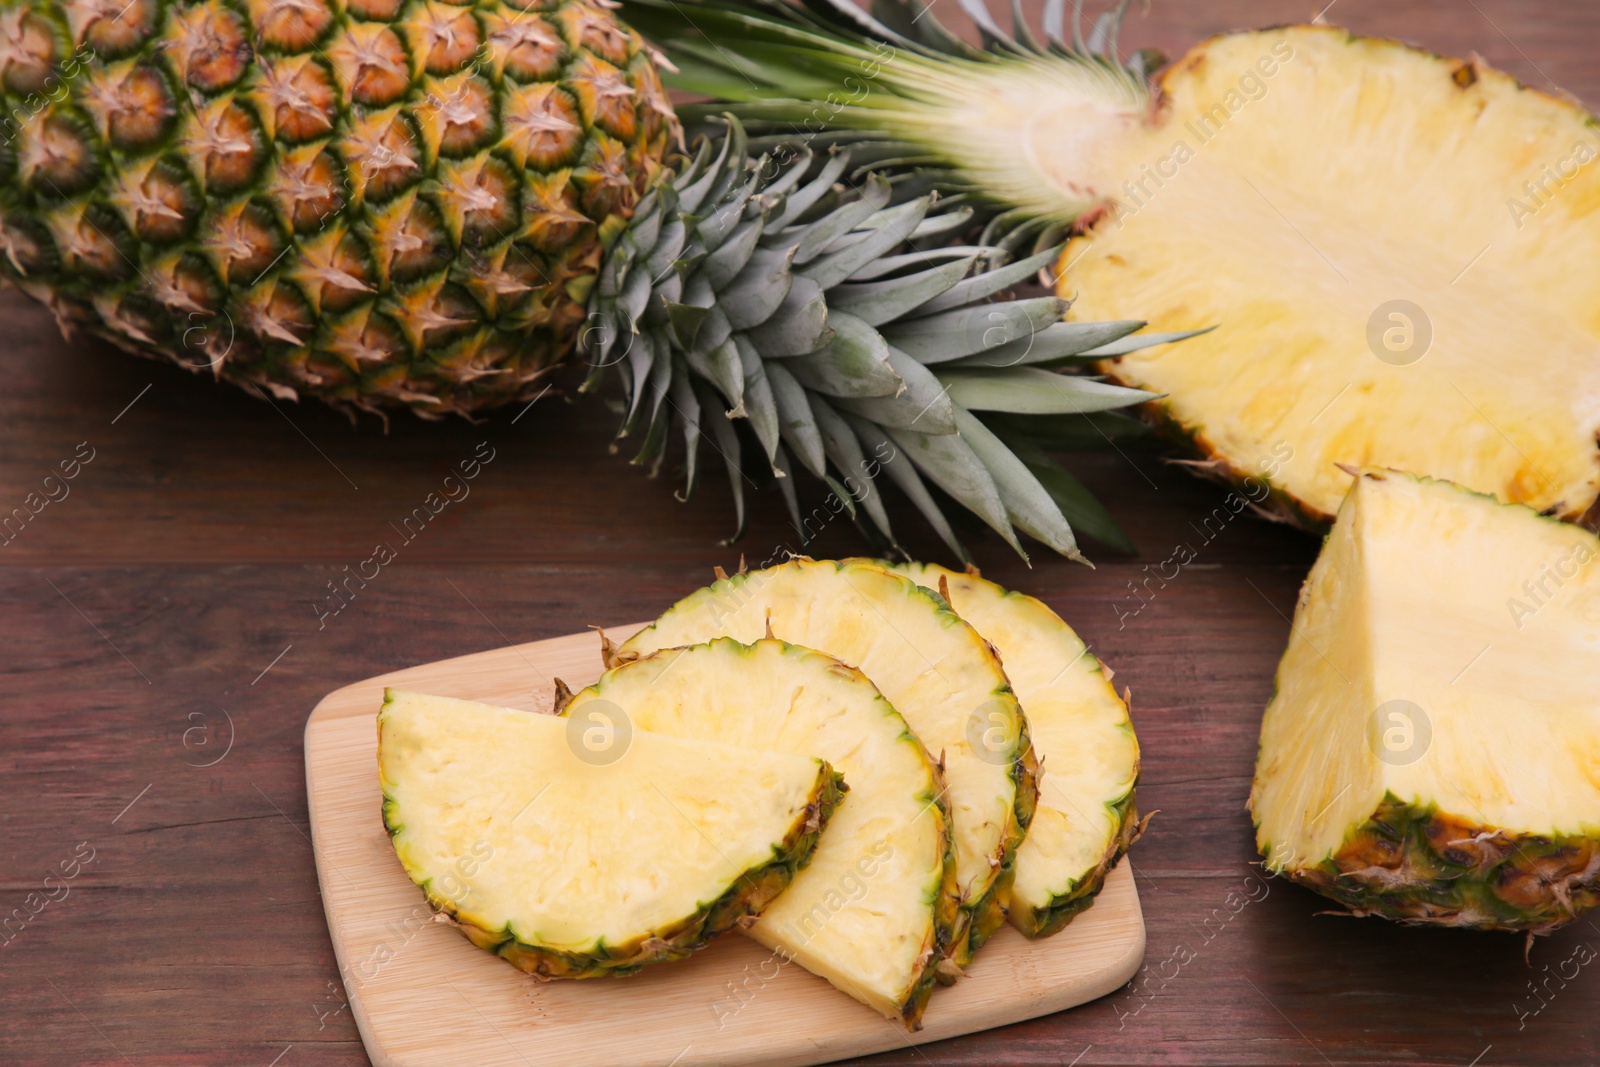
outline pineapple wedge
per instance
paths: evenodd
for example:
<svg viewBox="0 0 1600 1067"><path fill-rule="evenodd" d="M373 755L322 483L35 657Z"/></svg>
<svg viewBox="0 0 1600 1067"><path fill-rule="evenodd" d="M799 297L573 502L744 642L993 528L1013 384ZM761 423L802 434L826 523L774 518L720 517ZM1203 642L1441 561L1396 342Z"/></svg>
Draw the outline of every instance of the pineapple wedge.
<svg viewBox="0 0 1600 1067"><path fill-rule="evenodd" d="M561 713L602 730L619 721L641 731L821 758L846 775L852 790L831 817L828 830L804 870L745 933L889 1017L917 1030L956 917L959 901L941 776L903 719L861 673L821 653L767 638L748 645L725 638L684 649L664 650L621 665L570 699Z"/></svg>
<svg viewBox="0 0 1600 1067"><path fill-rule="evenodd" d="M469 939L525 971L556 979L629 974L644 964L681 958L770 903L806 863L843 790L839 777L824 761L782 753L759 752L638 732L618 740L614 755L598 757L575 739L568 720L477 703L389 690L378 717L383 816L399 861L435 909L452 917Z"/></svg>
<svg viewBox="0 0 1600 1067"><path fill-rule="evenodd" d="M618 650L619 660L726 636L746 642L772 635L831 655L863 672L904 718L943 769L953 826L961 905L948 958L959 968L1005 918L997 893L1030 821L1036 799L1035 770L1026 721L995 655L984 640L937 596L910 580L865 562L797 560L722 579L682 600ZM946 968L941 977L953 979L955 968Z"/></svg>
<svg viewBox="0 0 1600 1067"><path fill-rule="evenodd" d="M1039 799L1028 834L1018 850L1006 908L1009 922L1030 938L1055 933L1092 904L1106 877L1139 832L1135 794L1140 762L1139 748L1124 701L1118 697L1107 672L1070 627L1047 606L1035 598L1007 590L975 573L959 573L935 564L882 564L945 596L956 611L993 645L1028 717L1030 736L1039 764Z"/></svg>
<svg viewBox="0 0 1600 1067"><path fill-rule="evenodd" d="M1600 655L1600 540L1581 529L1446 483L1370 469L1359 476L1300 595L1289 645L1278 669L1276 694L1266 711L1250 804L1266 865L1362 913L1410 922L1545 933L1569 922L1600 900L1600 702L1594 686Z"/></svg>

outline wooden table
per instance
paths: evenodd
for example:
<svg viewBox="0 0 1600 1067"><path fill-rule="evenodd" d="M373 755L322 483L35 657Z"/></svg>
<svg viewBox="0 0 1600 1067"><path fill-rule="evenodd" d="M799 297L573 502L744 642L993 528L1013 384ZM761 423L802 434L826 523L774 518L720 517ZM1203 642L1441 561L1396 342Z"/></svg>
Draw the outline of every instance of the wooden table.
<svg viewBox="0 0 1600 1067"><path fill-rule="evenodd" d="M306 714L327 690L393 668L649 615L709 578L711 567L797 545L776 496L757 501L749 536L738 548L718 547L732 523L727 491L712 478L689 507L607 451L612 414L548 397L517 422L503 414L478 427L398 419L388 435L316 407L264 403L171 367L135 361L94 342L63 342L47 314L13 292L0 296L5 376L0 401L0 510L9 511L83 441L94 455L70 489L0 550L0 913L21 906L63 862L79 874L0 949L0 1061L18 1064L364 1064L327 937L307 832L301 741ZM1162 811L1131 857L1149 921L1148 969L1136 986L1067 1014L874 1060L881 1063L1570 1064L1597 1059L1600 978L1585 970L1521 1023L1537 982L1600 934L1589 920L1538 944L1527 967L1520 937L1399 928L1376 920L1319 917L1321 898L1258 873L1245 806L1258 729L1298 586L1317 548L1313 538L1245 516L1205 543L1196 526L1223 494L1166 464L1155 449L1078 461L1077 468L1143 549L1138 559L1099 558L1096 570L1042 557L1030 571L993 538L972 537L987 574L1047 599L1131 687L1145 758L1140 807ZM1600 103L1600 10L1556 0L1340 0L1328 16L1359 31L1408 38L1447 54L1479 53L1533 85L1555 84ZM483 441L494 453L465 500L448 508L338 615L317 620L328 582L356 563ZM1174 53L1215 30L1308 18L1309 2L1167 3L1132 19L1124 42ZM1199 558L1137 615L1118 622L1131 579L1187 541ZM817 554L858 552L861 545L843 522L823 531ZM931 538L911 537L912 548L942 558ZM1233 914L1234 890L1258 898Z"/></svg>

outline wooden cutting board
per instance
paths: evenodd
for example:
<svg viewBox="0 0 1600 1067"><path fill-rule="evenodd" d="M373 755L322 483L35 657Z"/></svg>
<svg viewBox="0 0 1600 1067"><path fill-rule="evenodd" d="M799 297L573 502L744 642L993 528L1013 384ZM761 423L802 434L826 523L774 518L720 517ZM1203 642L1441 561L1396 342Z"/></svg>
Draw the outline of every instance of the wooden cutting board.
<svg viewBox="0 0 1600 1067"><path fill-rule="evenodd" d="M455 930L438 923L395 857L381 818L381 796L376 773L376 716L385 686L547 712L558 676L576 691L601 674L598 638L589 632L414 667L344 687L321 700L306 725L305 750L310 817L322 897L350 1008L376 1067L524 1067L555 1062L567 1067L724 1067L806 1065L900 1048L1052 1013L1107 994L1127 982L1142 964L1146 936L1134 883L1125 862L1114 871L1094 905L1053 938L1031 943L1007 926L979 952L967 978L934 993L922 1031L913 1034L743 937L729 934L686 961L655 966L628 978L541 983L471 944ZM635 625L610 632L618 640L641 628Z"/></svg>

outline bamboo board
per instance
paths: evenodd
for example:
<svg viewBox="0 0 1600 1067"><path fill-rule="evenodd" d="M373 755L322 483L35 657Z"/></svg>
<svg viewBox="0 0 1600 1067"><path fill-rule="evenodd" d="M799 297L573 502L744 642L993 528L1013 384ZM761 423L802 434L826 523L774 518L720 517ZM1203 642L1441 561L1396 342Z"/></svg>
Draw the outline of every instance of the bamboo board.
<svg viewBox="0 0 1600 1067"><path fill-rule="evenodd" d="M322 896L347 998L371 1059L377 1067L526 1067L539 1062L568 1066L721 1067L808 1065L905 1047L1052 1013L1110 993L1128 981L1142 963L1146 936L1134 883L1125 863L1113 872L1095 904L1058 935L1033 943L1005 927L981 950L966 979L934 993L922 1031L913 1034L745 938L727 934L689 960L651 967L629 978L539 983L438 923L397 861L381 819L376 763L376 715L386 685L536 711L549 710L558 676L575 690L597 678L602 670L596 634L588 632L423 665L350 685L323 698L307 721L305 751L310 817Z"/></svg>

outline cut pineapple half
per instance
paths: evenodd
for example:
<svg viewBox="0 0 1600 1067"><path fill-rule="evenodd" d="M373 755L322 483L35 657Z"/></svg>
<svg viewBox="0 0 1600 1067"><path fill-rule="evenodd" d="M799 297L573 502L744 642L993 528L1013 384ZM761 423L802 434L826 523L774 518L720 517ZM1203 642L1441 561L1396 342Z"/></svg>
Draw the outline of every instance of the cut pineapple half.
<svg viewBox="0 0 1600 1067"><path fill-rule="evenodd" d="M1031 938L1056 933L1090 904L1138 831L1135 791L1140 765L1139 748L1125 703L1116 693L1106 671L1072 629L1047 606L1035 598L1007 590L973 573L956 572L935 564L909 563L884 566L948 597L953 608L994 646L1025 713L1039 768L1039 800L1026 837L1017 853L1006 909L1009 922Z"/></svg>
<svg viewBox="0 0 1600 1067"><path fill-rule="evenodd" d="M1600 901L1600 706L1594 687L1600 664L1600 543L1584 530L1443 482L1369 469L1358 478L1303 589L1263 729L1250 805L1267 865L1362 913L1433 924L1548 932Z"/></svg>
<svg viewBox="0 0 1600 1067"><path fill-rule="evenodd" d="M1011 862L1028 824L1036 801L1035 766L1025 720L996 657L983 639L936 595L871 563L822 561L799 558L767 569L734 575L686 597L619 649L622 658L726 636L748 643L769 634L829 654L865 673L902 716L943 769L955 844L957 879L962 902L949 956L957 966L965 964L987 933L1003 921L1003 908L996 895L1000 876Z"/></svg>
<svg viewBox="0 0 1600 1067"><path fill-rule="evenodd" d="M644 964L682 958L773 900L806 863L844 787L824 761L785 753L763 752L639 732L616 738L612 754L596 754L563 719L477 703L389 690L379 716L379 770L384 797L383 814L397 857L434 908L451 916L470 940L529 972L548 977L580 978L631 973Z"/></svg>
<svg viewBox="0 0 1600 1067"><path fill-rule="evenodd" d="M1585 512L1600 488L1600 310L1592 291L1600 240L1600 129L1575 103L1523 87L1479 61L1463 62L1326 27L1293 27L1221 36L1197 47L1160 78L1160 105L1101 136L1089 162L1060 176L1082 178L1111 203L1089 234L1064 250L1060 293L1077 297L1073 317L1149 319L1154 330L1217 329L1181 345L1146 349L1104 365L1120 383L1165 394L1156 409L1215 460L1213 472L1246 482L1253 500L1316 526L1331 520L1347 485L1336 464L1377 465L1425 473L1569 518Z"/></svg>
<svg viewBox="0 0 1600 1067"><path fill-rule="evenodd" d="M726 638L684 649L664 650L618 666L569 700L562 714L604 730L614 721L655 733L822 758L845 775L851 786L807 866L745 933L887 1016L917 1030L954 925L959 901L941 777L922 745L896 711L861 673L820 652L765 638L748 646Z"/></svg>

